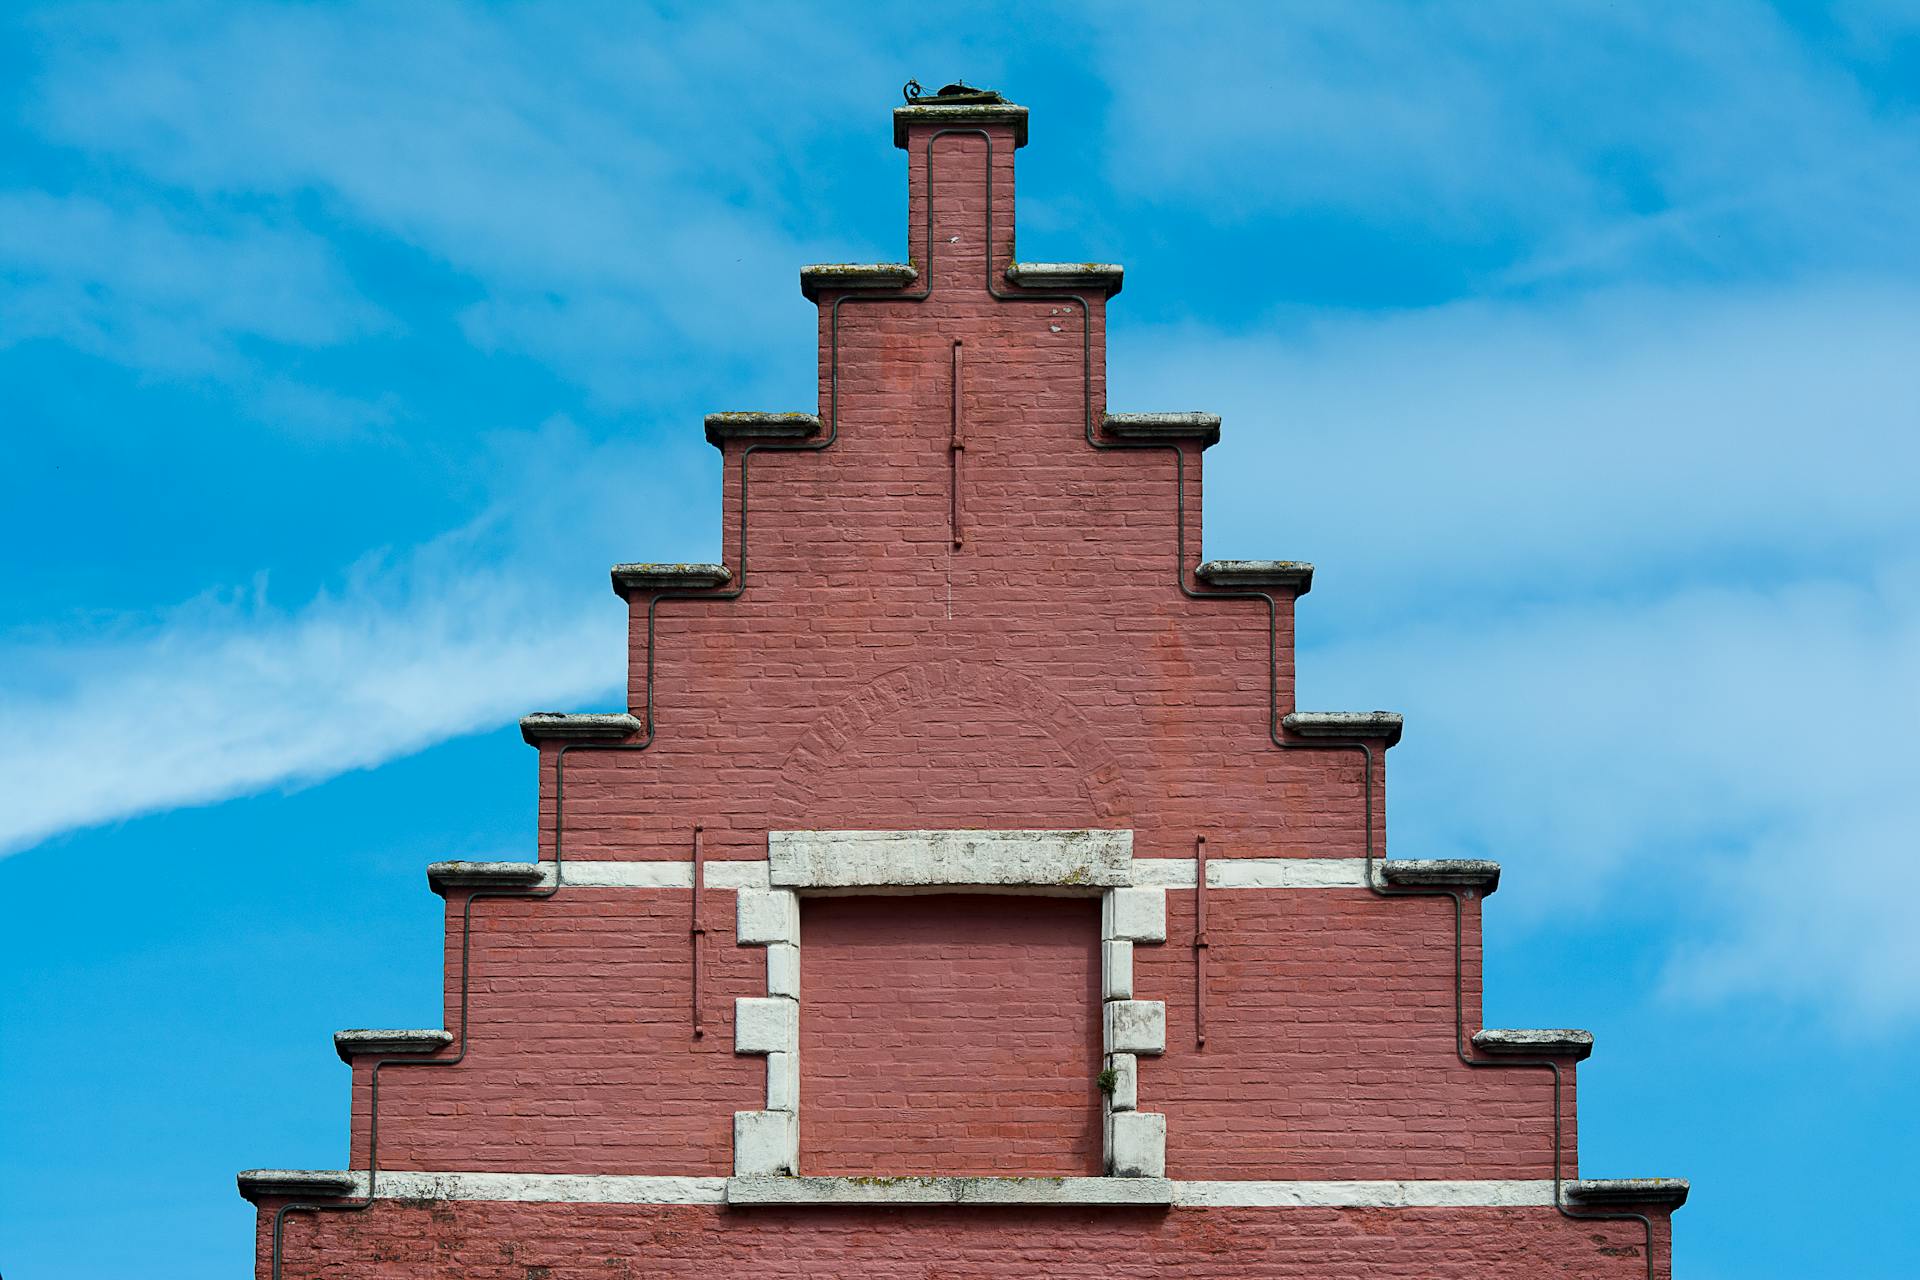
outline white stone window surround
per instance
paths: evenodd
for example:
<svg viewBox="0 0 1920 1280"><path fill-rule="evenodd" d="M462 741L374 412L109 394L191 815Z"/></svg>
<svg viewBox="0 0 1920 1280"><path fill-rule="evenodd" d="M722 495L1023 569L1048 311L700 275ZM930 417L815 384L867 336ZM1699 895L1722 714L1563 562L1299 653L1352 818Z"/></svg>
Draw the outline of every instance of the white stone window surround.
<svg viewBox="0 0 1920 1280"><path fill-rule="evenodd" d="M737 900L737 944L767 947L768 995L736 1000L736 1053L767 1056L766 1108L734 1113L735 1177L798 1176L800 896L839 893L1031 893L1102 897L1103 1064L1115 1074L1104 1107L1105 1167L1110 1178L1165 1179L1165 1117L1138 1110L1137 1058L1165 1052L1165 1002L1134 998L1132 955L1135 943L1163 943L1166 936L1166 888L1136 885L1131 830L1071 830L770 831L767 889L741 887Z"/></svg>

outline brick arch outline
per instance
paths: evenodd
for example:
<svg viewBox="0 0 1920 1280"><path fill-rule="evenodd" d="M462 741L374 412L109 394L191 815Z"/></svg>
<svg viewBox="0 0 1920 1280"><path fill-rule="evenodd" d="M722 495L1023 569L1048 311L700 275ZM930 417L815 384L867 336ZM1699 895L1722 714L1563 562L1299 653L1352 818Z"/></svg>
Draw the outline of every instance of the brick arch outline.
<svg viewBox="0 0 1920 1280"><path fill-rule="evenodd" d="M990 706L1007 714L1010 721L1039 728L1067 757L1090 800L1094 817L1103 823L1131 816L1133 809L1121 766L1106 740L1071 701L1039 681L1004 668L949 658L927 663L899 666L879 675L815 718L783 758L773 789L786 814L800 814L807 800L806 779L834 767L836 757L872 729L911 709L936 705Z"/></svg>

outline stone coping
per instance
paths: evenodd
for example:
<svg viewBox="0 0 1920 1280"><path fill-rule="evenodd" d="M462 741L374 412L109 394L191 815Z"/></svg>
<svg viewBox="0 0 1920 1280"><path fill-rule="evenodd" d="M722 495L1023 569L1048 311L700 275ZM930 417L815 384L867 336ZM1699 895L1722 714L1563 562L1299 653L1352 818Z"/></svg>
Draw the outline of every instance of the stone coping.
<svg viewBox="0 0 1920 1280"><path fill-rule="evenodd" d="M806 298L817 301L821 290L830 288L858 290L901 289L918 280L918 271L912 264L865 263L861 264L819 264L803 266L800 275L801 291Z"/></svg>
<svg viewBox="0 0 1920 1280"><path fill-rule="evenodd" d="M794 1194L800 1182L900 1183L907 1179L809 1179L778 1176L750 1180L711 1176L382 1170L378 1198L419 1201L479 1201L560 1204L631 1204L724 1205L731 1181L767 1181L774 1193ZM1169 1181L1173 1205L1199 1209L1227 1207L1396 1209L1400 1208L1551 1207L1557 1199L1553 1180L1417 1180ZM253 1201L263 1197L334 1199L367 1196L370 1182L366 1171L257 1169L239 1174L240 1194ZM1684 1204L1689 1184L1681 1179L1569 1180L1560 1186L1565 1202L1589 1205L1638 1205L1657 1212ZM1138 1178L1014 1179L974 1178L951 1181L1128 1184L1117 1193L1138 1195L1158 1180ZM945 1203L995 1203L978 1199Z"/></svg>
<svg viewBox="0 0 1920 1280"><path fill-rule="evenodd" d="M617 564L611 567L610 576L614 593L624 598L632 591L680 589L709 589L725 585L732 577L730 569L724 564L677 562L661 563L644 562Z"/></svg>
<svg viewBox="0 0 1920 1280"><path fill-rule="evenodd" d="M1026 263L1014 262L1005 269L1004 276L1009 282L1026 288L1100 291L1110 298L1122 291L1124 268L1118 264L1089 262L1077 263Z"/></svg>
<svg viewBox="0 0 1920 1280"><path fill-rule="evenodd" d="M1389 885L1413 887L1455 887L1476 889L1483 894L1490 894L1498 888L1501 870L1499 862L1489 860L1449 859L1445 860L1393 859L1379 863L1381 878Z"/></svg>
<svg viewBox="0 0 1920 1280"><path fill-rule="evenodd" d="M805 440L820 433L823 424L817 414L794 412L720 412L706 415L704 421L706 440L719 449L732 440Z"/></svg>
<svg viewBox="0 0 1920 1280"><path fill-rule="evenodd" d="M1301 737L1348 739L1384 739L1383 746L1391 747L1401 740L1404 718L1398 713L1375 711L1371 712L1294 712L1284 717L1282 723L1287 730Z"/></svg>
<svg viewBox="0 0 1920 1280"><path fill-rule="evenodd" d="M1280 560L1213 560L1202 563L1196 571L1196 577L1208 585L1218 587L1278 587L1292 591L1297 595L1307 594L1311 589L1314 567L1311 563Z"/></svg>
<svg viewBox="0 0 1920 1280"><path fill-rule="evenodd" d="M524 717L519 721L523 739L532 746L550 742L620 741L638 734L642 727L637 717L624 713L577 713L537 712Z"/></svg>
<svg viewBox="0 0 1920 1280"><path fill-rule="evenodd" d="M1583 1060L1591 1055L1594 1045L1592 1032L1575 1029L1485 1029L1473 1034L1472 1042L1476 1049L1491 1055L1526 1055L1570 1058L1576 1061Z"/></svg>
<svg viewBox="0 0 1920 1280"><path fill-rule="evenodd" d="M1005 1205L1082 1207L1108 1205L1170 1206L1173 1201L1173 1183L1161 1178L1105 1177L882 1176L871 1177L754 1176L729 1178L725 1187L728 1205L827 1206L917 1205Z"/></svg>
<svg viewBox="0 0 1920 1280"><path fill-rule="evenodd" d="M1217 415L1198 412L1161 412L1157 413L1106 413L1102 419L1105 432L1121 439L1170 443L1192 440L1198 441L1204 450L1220 440L1221 418Z"/></svg>
<svg viewBox="0 0 1920 1280"><path fill-rule="evenodd" d="M266 1197L310 1198L314 1197L331 1199L344 1197L354 1194L359 1181L350 1171L334 1170L247 1169L239 1172L236 1179L240 1195L252 1203Z"/></svg>
<svg viewBox="0 0 1920 1280"><path fill-rule="evenodd" d="M451 1044L454 1038L451 1032L443 1029L347 1029L334 1032L333 1041L336 1052L343 1062L351 1062L355 1057L379 1054L398 1054L419 1055L432 1053Z"/></svg>
<svg viewBox="0 0 1920 1280"><path fill-rule="evenodd" d="M1587 1179L1569 1180L1564 1185L1565 1196L1570 1202L1586 1205L1644 1205L1675 1209L1685 1204L1690 1192L1690 1180L1677 1178L1637 1178L1633 1179Z"/></svg>
<svg viewBox="0 0 1920 1280"><path fill-rule="evenodd" d="M546 878L550 864L538 862L478 861L456 861L434 862L427 867L427 877L432 891L443 894L453 889L476 888L523 888L539 884Z"/></svg>
<svg viewBox="0 0 1920 1280"><path fill-rule="evenodd" d="M930 125L943 127L975 125L1012 125L1015 148L1026 146L1028 138L1028 108L1015 104L974 102L949 105L911 104L895 108L893 114L895 146L903 149L907 147L909 126Z"/></svg>

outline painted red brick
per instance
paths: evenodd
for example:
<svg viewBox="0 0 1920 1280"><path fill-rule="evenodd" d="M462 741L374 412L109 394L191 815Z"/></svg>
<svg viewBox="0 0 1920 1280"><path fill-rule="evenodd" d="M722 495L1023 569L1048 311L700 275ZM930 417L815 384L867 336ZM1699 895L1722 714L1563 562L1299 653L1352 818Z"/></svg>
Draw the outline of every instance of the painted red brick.
<svg viewBox="0 0 1920 1280"><path fill-rule="evenodd" d="M829 447L809 452L725 452L721 528L738 598L631 602L629 708L656 726L647 750L569 755L560 846L570 860L685 860L698 822L711 860L765 858L769 829L1130 827L1138 857L1191 857L1197 835L1220 857L1356 857L1366 850L1363 762L1355 752L1278 750L1268 716L1294 709L1294 601L1253 602L1187 598L1202 529L1200 449L1096 450L1085 432L1105 412L1105 305L998 300L1014 239L1013 134L992 125L993 235L986 237L988 140L915 128L909 138L909 248L931 295L820 307L820 415L839 429ZM1545 1071L1473 1068L1457 1060L1451 906L1443 900L1390 901L1359 889L1210 893L1209 1045L1194 1045L1194 891L1170 891L1168 942L1135 948L1136 996L1168 1004L1168 1053L1140 1061L1141 1108L1167 1115L1169 1176L1184 1179L1542 1179L1552 1172L1553 1102ZM546 1279L659 1275L1476 1277L1645 1276L1637 1224L1567 1221L1552 1209L846 1210L383 1202L368 1211L293 1217L286 1276ZM764 1061L733 1055L733 999L765 993L765 952L735 945L732 893L706 896L705 1038L692 1037L687 893L566 888L549 900L483 901L474 907L465 1058L381 1072L378 1158L383 1169L720 1176L731 1171L731 1113L763 1105ZM1098 1103L1084 1086L1098 1054L1096 912L1086 899L810 899L802 928L802 1172L1096 1173ZM954 340L966 344L966 546L953 548L948 519L950 372ZM1464 909L1461 1029L1480 1026L1480 902ZM539 762L539 855L556 857L556 750ZM462 906L456 895L446 915L447 1027L457 1030ZM350 1163L368 1162L370 1069L354 1071ZM1563 1091L1563 1173L1577 1170L1572 1069ZM1384 833L1385 778L1375 774L1371 823ZM1668 1222L1654 1219L1663 1275Z"/></svg>
<svg viewBox="0 0 1920 1280"><path fill-rule="evenodd" d="M1041 1211L975 1209L739 1211L700 1207L576 1206L470 1203L407 1205L385 1202L365 1214L294 1218L289 1233L287 1280L343 1275L379 1280L634 1280L658 1277L857 1277L863 1280L1059 1277L1074 1280L1174 1275L1225 1280L1318 1280L1330 1276L1417 1278L1421 1280L1627 1280L1646 1275L1642 1233L1635 1223L1566 1221L1549 1209L1356 1210L1268 1209ZM1665 1275L1669 1237L1660 1223L1655 1263Z"/></svg>
<svg viewBox="0 0 1920 1280"><path fill-rule="evenodd" d="M802 911L801 1094L801 1171L815 1175L986 1174L1096 1175L1102 1172L1101 1099L1094 1082L1101 1065L1098 902L1083 898L932 895L911 897L830 897L806 901Z"/></svg>

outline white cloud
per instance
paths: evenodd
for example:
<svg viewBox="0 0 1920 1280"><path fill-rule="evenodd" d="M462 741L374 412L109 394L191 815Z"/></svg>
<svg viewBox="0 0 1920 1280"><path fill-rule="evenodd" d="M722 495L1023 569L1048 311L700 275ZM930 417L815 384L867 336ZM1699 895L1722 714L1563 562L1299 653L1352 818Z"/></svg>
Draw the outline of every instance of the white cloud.
<svg viewBox="0 0 1920 1280"><path fill-rule="evenodd" d="M562 423L537 433L494 441L500 473L514 478L489 512L469 526L398 556L371 556L351 568L338 588L291 610L269 604L264 578L250 590L211 594L152 619L128 618L82 635L18 635L0 644L0 664L10 687L0 691L0 774L8 779L9 802L0 809L0 852L18 849L55 833L157 810L208 802L375 765L457 735L491 727L527 711L588 701L619 705L624 671L624 611L608 591L603 568L615 560L689 553L684 492L705 492L675 455L583 442Z"/></svg>
<svg viewBox="0 0 1920 1280"><path fill-rule="evenodd" d="M1920 802L1910 733L1920 718L1920 562L1908 561L1863 584L1810 581L1769 589L1694 588L1644 602L1591 600L1436 622L1411 622L1302 653L1302 681L1312 705L1393 705L1409 712L1409 734L1392 763L1392 847L1399 856L1497 856L1508 863L1501 911L1514 920L1590 914L1629 899L1661 919L1673 943L1668 989L1687 998L1741 995L1804 1001L1849 1024L1867 1026L1920 1015L1920 952L1896 886L1920 855Z"/></svg>
<svg viewBox="0 0 1920 1280"><path fill-rule="evenodd" d="M83 351L151 369L190 374L220 373L237 367L236 342L251 338L305 345L329 345L383 326L379 311L361 299L324 240L303 230L248 216L222 217L169 215L154 207L118 208L95 197L27 191L0 192L0 347L43 338L57 339Z"/></svg>
<svg viewBox="0 0 1920 1280"><path fill-rule="evenodd" d="M1208 455L1208 554L1296 557L1326 563L1313 599L1319 620L1348 625L1413 609L1480 608L1505 600L1654 592L1677 580L1760 581L1849 572L1871 556L1920 544L1909 478L1920 471L1920 295L1911 289L1841 284L1760 291L1616 290L1564 304L1459 304L1423 311L1325 316L1248 335L1116 325L1111 402L1115 408L1203 407L1226 415L1224 442Z"/></svg>
<svg viewBox="0 0 1920 1280"><path fill-rule="evenodd" d="M1423 312L1341 317L1259 335L1119 331L1116 406L1222 409L1227 438L1208 460L1208 554L1314 558L1321 572L1301 611L1300 699L1309 708L1393 707L1410 713L1408 741L1392 757L1392 848L1401 856L1496 856L1509 862L1502 912L1518 920L1625 904L1659 914L1672 943L1671 994L1802 999L1857 1027L1920 1016L1920 952L1884 884L1914 862L1920 813L1908 728L1920 715L1920 511L1912 500L1920 420L1920 299L1903 289L1840 284L1752 293L1622 290L1567 304L1464 304Z"/></svg>
<svg viewBox="0 0 1920 1280"><path fill-rule="evenodd" d="M1229 222L1299 209L1329 211L1500 257L1487 285L1619 278L1649 269L1738 277L1811 267L1916 262L1913 228L1920 195L1920 130L1910 115L1882 105L1764 4L1731 1L1682 7L1658 4L1438 6L1346 2L1197 13L1139 6L1106 8L1102 57L1121 72L1110 125L1109 177L1117 188L1152 200L1189 203Z"/></svg>
<svg viewBox="0 0 1920 1280"><path fill-rule="evenodd" d="M793 370L811 363L795 269L810 257L792 224L808 222L819 186L805 171L810 132L857 99L868 122L861 49L839 47L822 23L794 21L781 28L714 15L673 22L626 6L560 25L534 12L428 4L348 8L77 10L44 16L46 62L30 114L48 140L112 162L210 209L262 202L301 208L312 225L407 246L429 263L476 282L480 296L461 316L467 336L485 351L528 354L615 404L643 400L651 379L686 376L690 352L760 351L783 341ZM769 287L786 290L786 311L767 305ZM814 78L807 69L830 57L837 74Z"/></svg>

